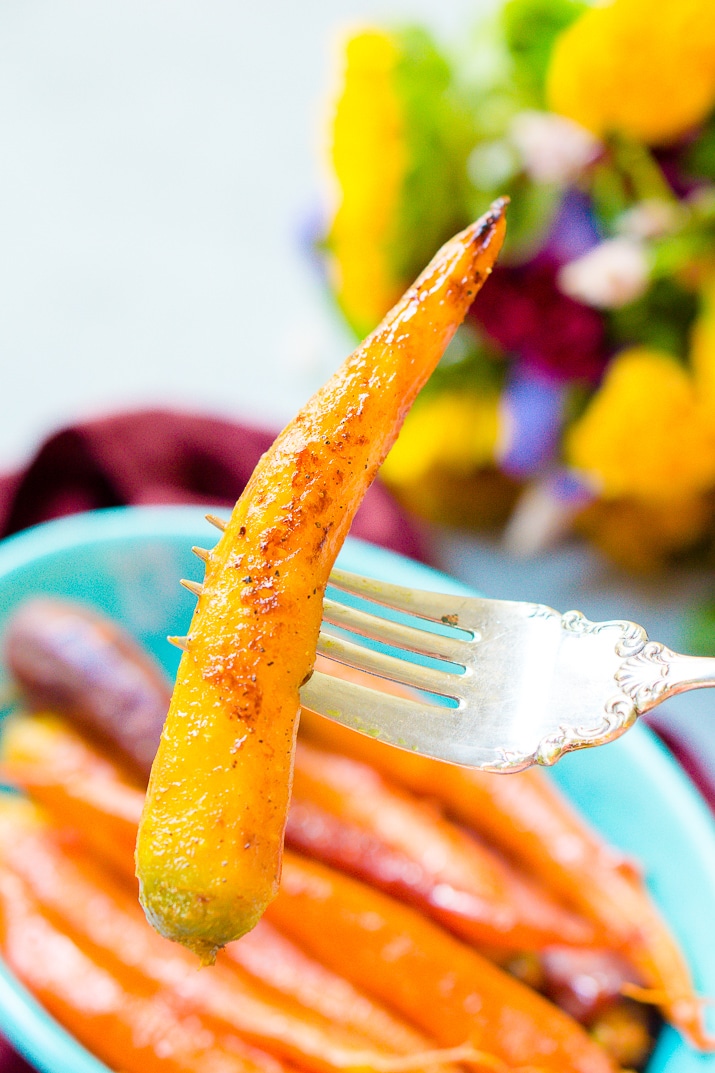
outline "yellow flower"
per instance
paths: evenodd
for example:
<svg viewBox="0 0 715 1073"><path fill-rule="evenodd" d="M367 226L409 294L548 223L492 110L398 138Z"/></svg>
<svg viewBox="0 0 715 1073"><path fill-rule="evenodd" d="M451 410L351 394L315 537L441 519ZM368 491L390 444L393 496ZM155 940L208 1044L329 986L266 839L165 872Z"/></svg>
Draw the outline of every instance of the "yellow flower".
<svg viewBox="0 0 715 1073"><path fill-rule="evenodd" d="M340 198L330 233L331 265L337 298L349 322L359 330L371 330L399 296L403 287L391 269L388 248L407 165L403 109L396 91L394 76L399 57L397 45L390 34L376 30L365 30L350 39L346 48L343 90L337 105L334 126L332 157Z"/></svg>
<svg viewBox="0 0 715 1073"><path fill-rule="evenodd" d="M700 400L695 379L669 355L643 347L623 351L614 358L603 382L580 419L569 431L565 443L566 461L591 479L604 499L632 498L651 503L680 502L700 494L715 483L715 424Z"/></svg>
<svg viewBox="0 0 715 1073"><path fill-rule="evenodd" d="M338 195L335 215L327 238L328 258L334 292L348 322L361 337L371 331L448 236L467 224L472 215L471 193L465 164L475 142L473 110L454 80L452 67L425 29L405 26L388 32L366 28L346 43L343 80L332 126L332 166Z"/></svg>
<svg viewBox="0 0 715 1073"><path fill-rule="evenodd" d="M395 444L382 467L381 474L390 485L401 486L420 481L435 466L446 468L458 475L469 475L475 468L493 463L500 429L499 397L496 392L477 395L469 392L444 391L427 398L416 405L409 415Z"/></svg>
<svg viewBox="0 0 715 1073"><path fill-rule="evenodd" d="M670 142L702 121L715 105L715 4L710 0L615 0L606 6L589 9L559 36L554 46L547 77L547 98L552 109L573 119L600 136L617 132L652 145Z"/></svg>

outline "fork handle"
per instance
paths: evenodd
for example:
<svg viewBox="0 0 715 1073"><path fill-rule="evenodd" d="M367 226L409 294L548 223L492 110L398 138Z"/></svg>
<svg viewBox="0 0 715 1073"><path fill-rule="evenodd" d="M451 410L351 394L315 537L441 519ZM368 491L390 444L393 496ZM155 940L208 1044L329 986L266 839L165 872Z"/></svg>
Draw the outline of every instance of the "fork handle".
<svg viewBox="0 0 715 1073"><path fill-rule="evenodd" d="M638 715L643 714L670 697L694 689L715 686L715 658L678 654L663 644L655 641L648 641L639 652L622 661L616 676L621 692L630 699Z"/></svg>

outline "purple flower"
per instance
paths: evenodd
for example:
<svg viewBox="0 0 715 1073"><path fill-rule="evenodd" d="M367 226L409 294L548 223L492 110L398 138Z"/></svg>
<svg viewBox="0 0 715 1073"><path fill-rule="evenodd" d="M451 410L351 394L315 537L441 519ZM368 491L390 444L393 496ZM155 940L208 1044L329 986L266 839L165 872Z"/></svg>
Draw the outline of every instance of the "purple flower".
<svg viewBox="0 0 715 1073"><path fill-rule="evenodd" d="M601 242L604 236L597 223L590 198L584 193L575 189L569 189L564 195L538 259L564 264L582 256Z"/></svg>
<svg viewBox="0 0 715 1073"><path fill-rule="evenodd" d="M565 295L558 289L556 281L558 264L543 257L522 266L510 267L496 267L472 314L486 333L506 353L513 356L530 369L560 383L576 380L595 382L600 378L607 360L604 325L601 315L595 310Z"/></svg>
<svg viewBox="0 0 715 1073"><path fill-rule="evenodd" d="M561 432L564 397L564 388L552 379L525 367L516 370L502 397L502 411L504 422L504 441L500 462L505 472L517 478L526 478L542 471L550 465L557 452Z"/></svg>

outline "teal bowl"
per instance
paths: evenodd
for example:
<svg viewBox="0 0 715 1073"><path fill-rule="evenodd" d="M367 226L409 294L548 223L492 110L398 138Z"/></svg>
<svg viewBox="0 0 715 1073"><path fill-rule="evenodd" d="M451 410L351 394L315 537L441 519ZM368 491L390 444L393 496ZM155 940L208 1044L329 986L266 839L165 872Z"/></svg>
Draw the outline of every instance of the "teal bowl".
<svg viewBox="0 0 715 1073"><path fill-rule="evenodd" d="M28 596L49 594L82 600L115 617L173 673L179 656L166 640L167 634L185 633L194 599L177 584L180 577L200 577L200 565L190 551L192 545L206 545L213 537L202 510L191 508L124 508L75 516L39 526L0 544L0 628L14 608ZM640 862L653 896L679 940L691 966L698 992L715 997L715 823L703 802L672 758L645 728L638 725L615 744L569 756L557 765L552 775L574 804L610 842ZM108 1069L59 1027L0 962L0 1029L27 1059L45 1073L109 1073ZM344 568L394 582L445 591L465 592L456 581L394 554L357 541L348 541L339 561ZM695 1052L668 1026L661 1033L647 1073L698 1073L715 1069L715 1057Z"/></svg>

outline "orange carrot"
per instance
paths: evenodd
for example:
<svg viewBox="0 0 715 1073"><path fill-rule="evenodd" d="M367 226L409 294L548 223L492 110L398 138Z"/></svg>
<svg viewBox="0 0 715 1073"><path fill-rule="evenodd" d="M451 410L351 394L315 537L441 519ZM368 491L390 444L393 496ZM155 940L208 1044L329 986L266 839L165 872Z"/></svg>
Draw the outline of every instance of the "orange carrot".
<svg viewBox="0 0 715 1073"><path fill-rule="evenodd" d="M603 1050L593 1043L575 1021L409 907L335 871L286 852L280 893L268 910L268 919L327 965L341 968L357 986L388 1003L447 1047L468 1040L475 1048L493 1053L508 1065L575 1073L605 1073L615 1068Z"/></svg>
<svg viewBox="0 0 715 1073"><path fill-rule="evenodd" d="M30 793L62 825L70 829L93 856L116 870L132 892L137 888L133 868L133 848L143 801L142 792L124 780L122 771L97 754L94 748L57 719L15 719L5 745L4 775ZM412 1055L433 1049L436 1043L412 1029L342 977L312 959L263 921L239 942L228 946L223 957L263 984L336 1025L363 1036L366 1043L397 1054ZM183 951L152 933L142 918L142 933L148 932L158 943L172 951L174 962ZM66 884L53 882L58 898L66 898ZM62 759L60 764L48 766L53 753ZM207 975L191 972L192 977L205 982Z"/></svg>
<svg viewBox="0 0 715 1073"><path fill-rule="evenodd" d="M166 996L181 1017L201 1016L209 1027L228 1034L235 1032L240 1039L316 1073L332 1073L340 1069L389 1063L396 1053L377 1046L363 1035L346 1029L292 1002L276 991L259 985L236 967L219 966L210 974L199 974L189 953L174 947L149 927L134 896L64 840L58 843L56 835L35 811L29 813L15 802L0 804L0 880L8 875L20 878L40 912L58 923L62 931L77 947L117 978L122 979L133 994ZM434 1073L457 1073L451 1066L422 1063ZM436 1052L435 1043L420 1040L419 1052Z"/></svg>
<svg viewBox="0 0 715 1073"><path fill-rule="evenodd" d="M532 768L506 777L449 765L388 747L305 712L303 725L306 733L318 743L356 755L416 794L437 799L455 819L483 835L526 868L557 896L602 926L649 986L664 994L663 1014L695 1045L708 1050L715 1048L715 1040L704 1030L702 1001L696 996L687 962L632 866L608 847L565 800L541 771Z"/></svg>
<svg viewBox="0 0 715 1073"><path fill-rule="evenodd" d="M218 1031L196 1012L187 1017L178 1013L169 994L137 988L134 975L106 965L71 939L35 901L20 877L0 868L0 950L12 971L81 1043L109 1065L132 1073L283 1073L289 1066L245 1043L234 1034Z"/></svg>
<svg viewBox="0 0 715 1073"><path fill-rule="evenodd" d="M129 869L133 880L133 857L137 826L143 805L143 791L124 770L102 754L59 717L48 715L31 717L15 716L4 726L1 753L5 780L19 786L71 828L81 830L85 840L103 860L123 874Z"/></svg>
<svg viewBox="0 0 715 1073"><path fill-rule="evenodd" d="M438 809L391 785L370 766L340 754L317 749L301 742L297 749L292 802L287 825L287 844L294 849L326 862L413 904L467 940L479 944L525 951L558 944L584 946L597 942L596 928L547 897L536 884L521 876L498 855L447 820Z"/></svg>
<svg viewBox="0 0 715 1073"><path fill-rule="evenodd" d="M286 854L282 889L270 912L270 921L330 968L345 975L357 987L390 1006L443 1047L458 1047L466 1043L513 1066L537 1066L546 1070L573 1070L582 1073L608 1073L614 1069L603 1052L591 1042L575 1022L410 908L340 874ZM101 830L100 817L95 813L91 827ZM84 838L88 823L77 832Z"/></svg>
<svg viewBox="0 0 715 1073"><path fill-rule="evenodd" d="M383 745L306 711L300 725L305 736L323 747L337 750L368 763L398 784L423 797L436 799L454 819L478 832L526 868L567 904L572 904L603 925L615 941L622 943L632 939L635 926L621 912L611 884L613 875L620 877L629 865L586 825L543 773L535 768L504 776L451 765Z"/></svg>
<svg viewBox="0 0 715 1073"><path fill-rule="evenodd" d="M352 984L343 976L312 958L267 922L264 917L250 933L225 948L223 958L234 962L251 975L292 998L302 1006L320 1013L333 1023L363 1034L372 1042L399 1053L415 1053L435 1045L424 1036Z"/></svg>
<svg viewBox="0 0 715 1073"><path fill-rule="evenodd" d="M216 949L251 929L277 891L302 684L313 669L322 614L322 597L334 562L362 498L396 438L407 411L441 357L495 261L505 233L505 202L499 201L481 219L446 244L383 322L312 398L260 460L217 546L206 555L206 574L187 638L165 727L153 766L138 838L136 856L142 903L155 928L211 961Z"/></svg>

